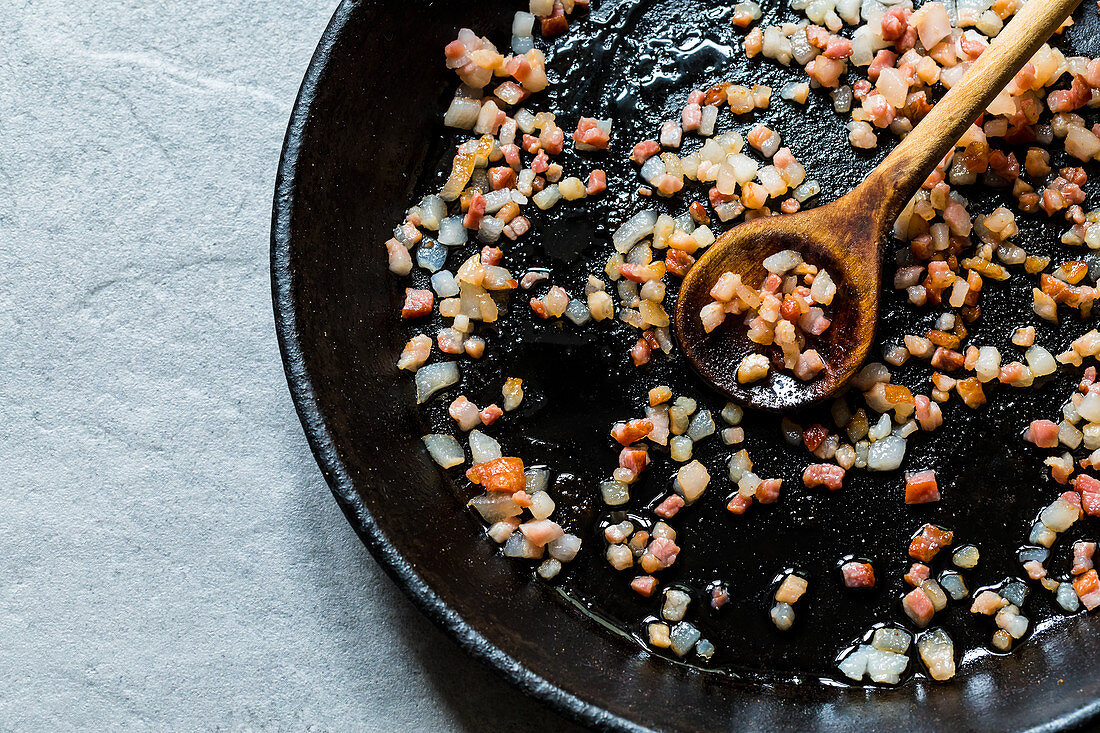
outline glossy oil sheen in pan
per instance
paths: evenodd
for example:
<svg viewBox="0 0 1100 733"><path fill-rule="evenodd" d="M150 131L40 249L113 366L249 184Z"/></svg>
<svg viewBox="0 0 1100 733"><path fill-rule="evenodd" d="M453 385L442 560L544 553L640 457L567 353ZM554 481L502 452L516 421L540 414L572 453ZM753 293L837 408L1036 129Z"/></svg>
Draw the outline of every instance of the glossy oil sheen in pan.
<svg viewBox="0 0 1100 733"><path fill-rule="evenodd" d="M841 493L802 492L794 479L806 456L780 445L774 418L759 419L748 446L762 473L786 477L788 489L781 503L731 518L717 493L679 521L684 551L675 578L698 590L715 578L726 580L736 600L719 618L694 617L721 650L714 663L738 675L701 672L649 655L634 640L592 620L589 610L635 633L655 605L638 603L599 557L595 523L606 516L595 485L615 464L605 433L613 420L636 414L645 389L662 381L712 407L720 406L676 361L654 364L646 380L638 381L624 354L636 336L623 329L607 334L533 323L523 306L501 324L489 358L464 368L464 391L484 405L504 375L525 377L524 432L500 431L506 450L564 473L554 493L569 525L589 544L578 564L563 575L561 590L531 580L531 566L502 558L463 506L468 494L445 478L424 453L418 437L444 419L445 403L438 399L423 418L414 407L411 380L393 367L406 333L393 327L403 284L388 274L382 244L413 198L438 184L437 168L451 141L438 122L454 87L439 50L466 24L504 44L515 3L409 2L342 3L310 67L288 132L275 201L272 262L277 325L291 388L310 441L337 499L368 546L423 609L471 651L518 685L587 723L610 729L984 729L1066 728L1093 716L1100 693L1100 624L1095 617L1056 621L1008 658L976 658L951 685L915 680L894 692L838 686L829 682L831 656L875 620L897 614L895 582L862 599L840 592L834 564L844 554L874 558L882 576L897 580L908 535L928 516L982 546L982 568L972 585L996 581L1016 568L1011 556L1035 512L1056 495L1041 471L1040 456L1020 443L1017 430L1030 418L1049 415L1067 394L1070 376L972 413L953 405L943 430L913 445L922 465L940 472L945 501L927 513L898 511L901 474L855 476ZM738 41L728 26L728 6L715 2L672 3L607 0L560 41L551 66L563 80L537 108L564 110L564 126L580 114L615 117L614 150L594 163L569 162L569 170L605 167L611 180L636 181L625 155L633 141L652 136L690 89L722 80L771 82L777 92L787 75L767 64L750 66L729 49ZM555 281L575 292L607 245L608 222L615 226L641 205L620 194L559 209L551 219L535 215L535 231L507 256L530 251L530 262L552 267ZM802 110L776 100L766 115L830 196L850 189L877 160L848 148L842 122L819 101ZM779 637L764 616L768 580L795 560L820 584L790 635ZM979 341L1004 347L1028 287L1016 278L982 296L986 319ZM887 340L926 322L888 295L881 335ZM981 645L991 631L956 609L943 620L962 647ZM1056 252L1057 231L1028 222L1019 241L1031 250ZM1095 12L1086 8L1071 36L1078 51L1095 55ZM667 465L635 491L634 510L643 507L669 486ZM1037 619L1051 614L1049 599L1037 591L1029 612ZM726 450L713 438L699 450L704 461ZM1054 329L1040 328L1040 342L1052 341Z"/></svg>

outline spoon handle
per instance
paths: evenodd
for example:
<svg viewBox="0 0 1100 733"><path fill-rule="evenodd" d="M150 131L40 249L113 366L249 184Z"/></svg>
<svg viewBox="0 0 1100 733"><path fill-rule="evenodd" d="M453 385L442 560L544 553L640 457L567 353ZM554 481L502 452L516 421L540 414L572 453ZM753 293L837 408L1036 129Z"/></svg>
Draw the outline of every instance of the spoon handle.
<svg viewBox="0 0 1100 733"><path fill-rule="evenodd" d="M1057 30L1081 0L1029 0L971 66L962 80L950 89L925 117L869 176L860 187L866 195L878 199L874 206L878 209L880 226L889 228L922 184L971 125L1050 36Z"/></svg>

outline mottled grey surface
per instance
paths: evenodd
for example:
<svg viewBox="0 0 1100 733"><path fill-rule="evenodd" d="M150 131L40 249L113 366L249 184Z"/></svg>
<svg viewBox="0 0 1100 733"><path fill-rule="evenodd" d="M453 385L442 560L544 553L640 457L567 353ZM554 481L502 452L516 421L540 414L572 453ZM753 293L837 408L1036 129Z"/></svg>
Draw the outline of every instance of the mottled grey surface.
<svg viewBox="0 0 1100 733"><path fill-rule="evenodd" d="M31 0L7 3L0 14L0 493L0 729L230 728L338 730L560 730L567 725L471 661L410 605L369 556L337 509L311 457L286 389L273 331L267 260L271 193L282 137L302 73L336 3L305 0L274 2L207 0Z"/></svg>

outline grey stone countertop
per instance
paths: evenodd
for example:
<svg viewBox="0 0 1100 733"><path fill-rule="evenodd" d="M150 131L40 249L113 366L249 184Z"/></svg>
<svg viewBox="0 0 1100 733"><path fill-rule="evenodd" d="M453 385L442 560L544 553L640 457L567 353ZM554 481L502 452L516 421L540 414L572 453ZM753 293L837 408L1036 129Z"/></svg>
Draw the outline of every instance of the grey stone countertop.
<svg viewBox="0 0 1100 733"><path fill-rule="evenodd" d="M299 82L336 2L226 0L13 0L0 11L0 487L3 499L0 541L0 730L229 729L435 731L494 730L572 730L572 726L499 680L434 628L387 578L355 536L332 499L309 450L288 395L273 330L268 263L270 202L281 143Z"/></svg>

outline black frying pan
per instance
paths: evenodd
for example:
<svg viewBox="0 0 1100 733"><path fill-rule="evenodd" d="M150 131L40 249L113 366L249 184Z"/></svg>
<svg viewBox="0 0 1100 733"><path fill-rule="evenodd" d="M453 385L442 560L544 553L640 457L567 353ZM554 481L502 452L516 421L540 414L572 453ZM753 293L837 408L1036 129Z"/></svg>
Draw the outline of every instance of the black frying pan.
<svg viewBox="0 0 1100 733"><path fill-rule="evenodd" d="M522 432L504 426L497 432L507 451L555 468L555 493L570 529L582 535L589 549L554 585L532 581L532 566L503 558L463 506L471 493L463 480L451 481L427 458L418 437L447 422L444 399L418 414L410 379L393 366L407 335L395 322L404 285L387 273L383 243L410 203L439 184L440 161L454 141L439 123L454 86L440 50L464 24L504 44L517 2L346 1L338 8L307 73L286 137L273 215L272 271L277 328L291 390L314 452L341 507L370 550L420 607L473 654L522 688L581 721L605 729L1053 730L1082 725L1100 713L1100 618L1060 616L1045 592L1035 591L1026 611L1042 627L1012 655L969 660L950 684L917 678L894 690L842 686L833 678L832 655L877 619L896 616L907 537L925 520L945 524L982 549L982 564L969 581L972 588L1019 572L1013 556L1028 521L1058 493L1017 433L1029 419L1051 416L1075 379L1068 374L974 412L952 403L945 427L915 448L921 467L938 469L944 501L922 511L899 511L900 474L853 475L843 492L827 496L801 489L796 478L807 457L780 444L773 417L752 419L748 448L764 473L788 479L782 502L730 518L717 491L679 517L684 556L668 579L698 590L718 577L730 584L735 601L717 615L697 600L693 618L720 649L709 672L644 652L636 637L655 604L638 600L599 556L598 523L607 517L595 485L615 464L606 433L611 421L638 413L646 388L664 382L714 408L722 402L699 385L678 360L654 363L641 379L624 354L637 335L613 326L603 333L536 323L522 307L490 336L490 356L464 371L463 390L484 405L504 375L525 377ZM841 121L819 100L802 111L778 100L778 89L792 74L723 50L735 42L725 2L597 1L591 17L576 23L550 62L561 82L537 108L615 118L614 148L597 163L620 181L635 181L625 153L681 106L688 90L722 80L770 82L777 94L771 110L755 118L773 122L830 198L848 190L879 158L850 150ZM608 256L608 231L640 206L631 196L610 196L539 219L526 244L507 253L515 272L527 265L550 266L556 281L573 289ZM767 582L788 564L811 571L820 592L803 605L795 630L780 636L765 618ZM1030 284L1016 278L982 295L985 314L977 341L1005 348L1029 291ZM882 581L872 594L858 596L840 591L835 560L848 553L873 557ZM964 648L982 647L992 631L958 606L936 617ZM891 294L880 331L885 344L933 317L903 308ZM1056 239L1061 228L1029 218L1018 241L1028 249L1066 256ZM1081 8L1065 47L1096 56L1096 9ZM669 468L649 470L629 509L643 509L668 489ZM1039 342L1061 346L1084 328L1071 318L1062 334L1043 324ZM696 455L715 466L726 451L715 439ZM899 378L916 383L927 374L907 367ZM790 15L771 3L768 18Z"/></svg>

